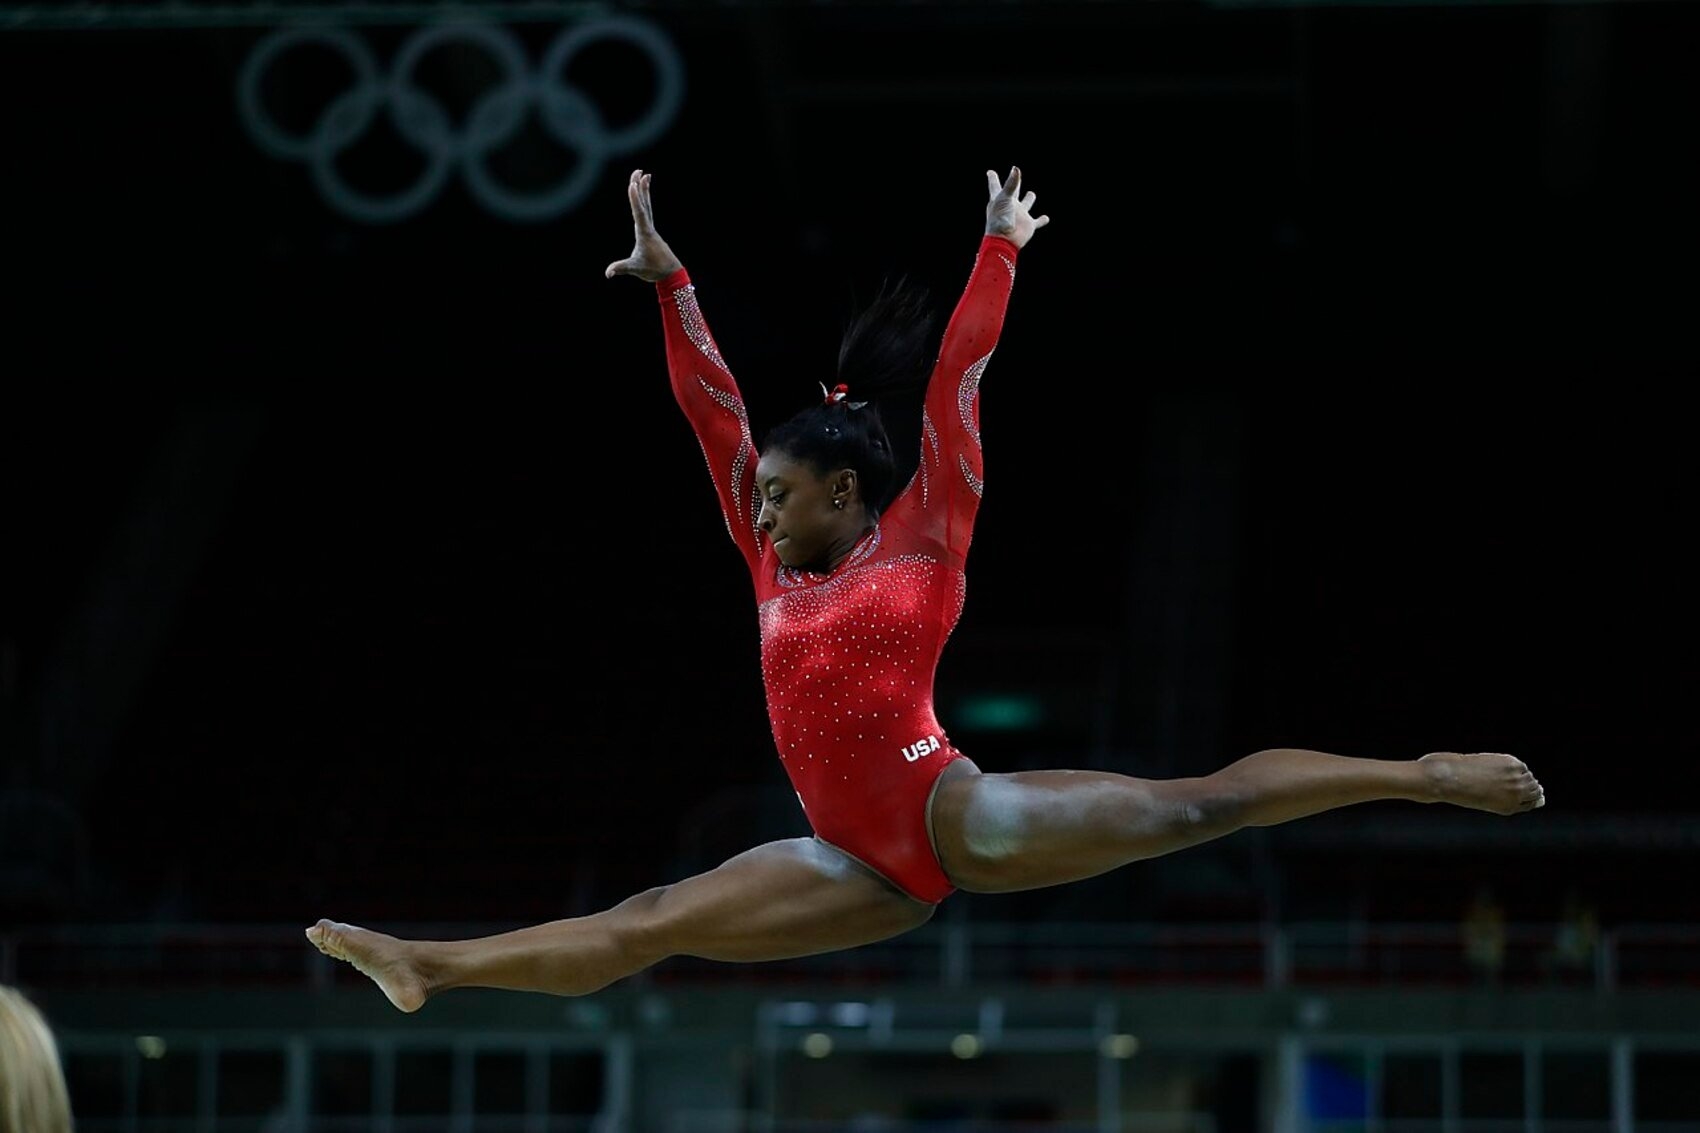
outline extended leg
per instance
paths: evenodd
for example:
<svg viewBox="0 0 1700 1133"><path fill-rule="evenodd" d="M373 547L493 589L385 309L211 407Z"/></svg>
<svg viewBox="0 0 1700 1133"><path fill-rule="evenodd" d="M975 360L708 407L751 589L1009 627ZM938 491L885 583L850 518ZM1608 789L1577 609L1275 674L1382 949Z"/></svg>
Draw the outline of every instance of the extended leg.
<svg viewBox="0 0 1700 1133"><path fill-rule="evenodd" d="M1297 749L1272 749L1254 753L1208 776L1151 781L1112 773L1059 770L987 775L953 764L942 776L933 801L932 832L941 863L954 884L966 891L998 892L1037 888L1093 876L1132 862L1191 846L1249 826L1270 826L1351 804L1386 799L1451 803L1504 815L1532 809L1545 803L1540 785L1521 761L1504 754L1433 753L1417 760L1395 761L1355 758Z"/></svg>
<svg viewBox="0 0 1700 1133"><path fill-rule="evenodd" d="M455 941L404 940L359 927L321 920L306 935L324 953L349 962L374 980L400 1010L414 1011L439 990L471 986L577 995L591 993L674 954L733 962L776 960L844 949L882 940L920 926L931 917L935 906L914 900L835 848L813 839L799 838L758 846L705 873L641 893L599 914L557 921L483 938Z"/></svg>

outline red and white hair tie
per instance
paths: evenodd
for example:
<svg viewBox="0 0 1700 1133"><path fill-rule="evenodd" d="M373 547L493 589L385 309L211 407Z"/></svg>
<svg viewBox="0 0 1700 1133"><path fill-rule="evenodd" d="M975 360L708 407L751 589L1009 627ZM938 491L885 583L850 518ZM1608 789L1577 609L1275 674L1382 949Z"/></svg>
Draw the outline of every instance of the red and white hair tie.
<svg viewBox="0 0 1700 1133"><path fill-rule="evenodd" d="M844 383L838 383L829 392L824 383L820 383L824 396L824 404L830 405L846 401L848 394L848 385ZM863 408L868 402L848 402L848 408L853 410Z"/></svg>

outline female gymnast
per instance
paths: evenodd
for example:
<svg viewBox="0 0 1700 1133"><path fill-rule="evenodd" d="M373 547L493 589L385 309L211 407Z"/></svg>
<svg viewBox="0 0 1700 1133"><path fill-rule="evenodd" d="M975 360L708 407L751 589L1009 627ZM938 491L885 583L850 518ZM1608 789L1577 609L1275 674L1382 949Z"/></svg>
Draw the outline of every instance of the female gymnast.
<svg viewBox="0 0 1700 1133"><path fill-rule="evenodd" d="M627 183L636 246L604 271L655 285L672 389L701 444L730 536L751 572L759 618L761 667L773 739L815 836L761 844L699 875L641 892L604 911L475 939L414 941L323 918L305 932L314 946L369 976L399 1010L414 1012L438 991L467 986L584 996L675 955L729 962L771 961L863 946L922 926L954 889L993 894L1064 884L1229 834L1371 800L1442 802L1508 816L1544 805L1543 788L1522 761L1507 754L1435 752L1411 760L1358 758L1297 749L1259 750L1203 777L1154 780L1077 769L985 774L952 744L932 705L935 669L964 602L964 563L983 486L978 388L1000 334L1021 250L1048 223L1015 167L1003 178L988 170L985 226L967 283L936 346L919 291L888 286L849 324L841 343L835 387L754 443L743 399L703 315L690 275L655 227L650 174L636 169ZM903 483L875 401L909 383L923 392L919 463Z"/></svg>

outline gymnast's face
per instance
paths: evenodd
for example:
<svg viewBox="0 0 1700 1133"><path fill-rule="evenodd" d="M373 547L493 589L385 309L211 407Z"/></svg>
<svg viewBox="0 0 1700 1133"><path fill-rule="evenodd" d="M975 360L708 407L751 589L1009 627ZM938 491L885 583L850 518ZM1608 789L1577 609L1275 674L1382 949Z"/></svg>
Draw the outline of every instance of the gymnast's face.
<svg viewBox="0 0 1700 1133"><path fill-rule="evenodd" d="M824 475L806 461L794 459L782 451L771 451L762 455L755 470L762 503L757 523L769 539L779 560L788 567L821 568L828 564L831 551L851 533L853 522L850 516L855 474L846 469Z"/></svg>

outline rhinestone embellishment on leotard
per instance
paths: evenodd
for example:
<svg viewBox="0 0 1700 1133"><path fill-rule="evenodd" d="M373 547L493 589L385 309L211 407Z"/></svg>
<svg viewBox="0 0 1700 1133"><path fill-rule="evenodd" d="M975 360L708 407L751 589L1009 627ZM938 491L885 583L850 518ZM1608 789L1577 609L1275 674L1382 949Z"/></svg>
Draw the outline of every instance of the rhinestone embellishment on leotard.
<svg viewBox="0 0 1700 1133"><path fill-rule="evenodd" d="M918 736L938 731L928 693L930 672L962 609L964 592L962 572L945 569L930 555L908 553L865 561L858 569L835 575L816 586L777 593L759 605L763 674L778 753L797 776L842 775L834 760L875 762L851 776L874 775L865 785L877 787L880 766ZM806 791L807 777L796 784Z"/></svg>
<svg viewBox="0 0 1700 1133"><path fill-rule="evenodd" d="M938 463L940 451L940 442L937 429L930 415L923 412L922 424L924 445L923 457L919 464L918 473L920 478L921 506L924 510L928 503L930 487L930 471L927 456L930 451L932 463Z"/></svg>
<svg viewBox="0 0 1700 1133"><path fill-rule="evenodd" d="M959 469L967 485L977 498L983 498L983 480L975 474L965 456L958 454Z"/></svg>
<svg viewBox="0 0 1700 1133"><path fill-rule="evenodd" d="M759 544L759 489L752 482L748 499L744 499L743 479L754 447L746 407L736 395L720 388L698 374L698 381L709 398L735 416L739 426L740 443L729 470L728 497L735 507L742 506L747 509L741 517ZM694 284L674 289L671 295L679 311L682 326L687 336L703 356L723 373L729 371L708 330L695 295ZM726 521L729 534L736 538L729 516ZM711 475L715 473L713 462L709 460ZM704 450L705 460L709 455L705 445Z"/></svg>
<svg viewBox="0 0 1700 1133"><path fill-rule="evenodd" d="M749 509L741 518L750 525L751 531L759 539L759 488L752 482L748 501L741 500L743 479L750 456L755 450L745 405L738 397L717 387L699 374L698 380L707 397L736 417L740 432L740 443L733 457L728 493L735 506L742 503ZM709 455L704 447L705 458Z"/></svg>
<svg viewBox="0 0 1700 1133"><path fill-rule="evenodd" d="M694 345L722 371L730 372L719 352L709 332L694 293L694 285L688 284L673 291L672 296L679 310L683 329Z"/></svg>
<svg viewBox="0 0 1700 1133"><path fill-rule="evenodd" d="M974 416L974 404L982 377L991 356L989 352L965 370L957 392L957 402L960 419L964 430L970 440L977 445L981 442Z"/></svg>

